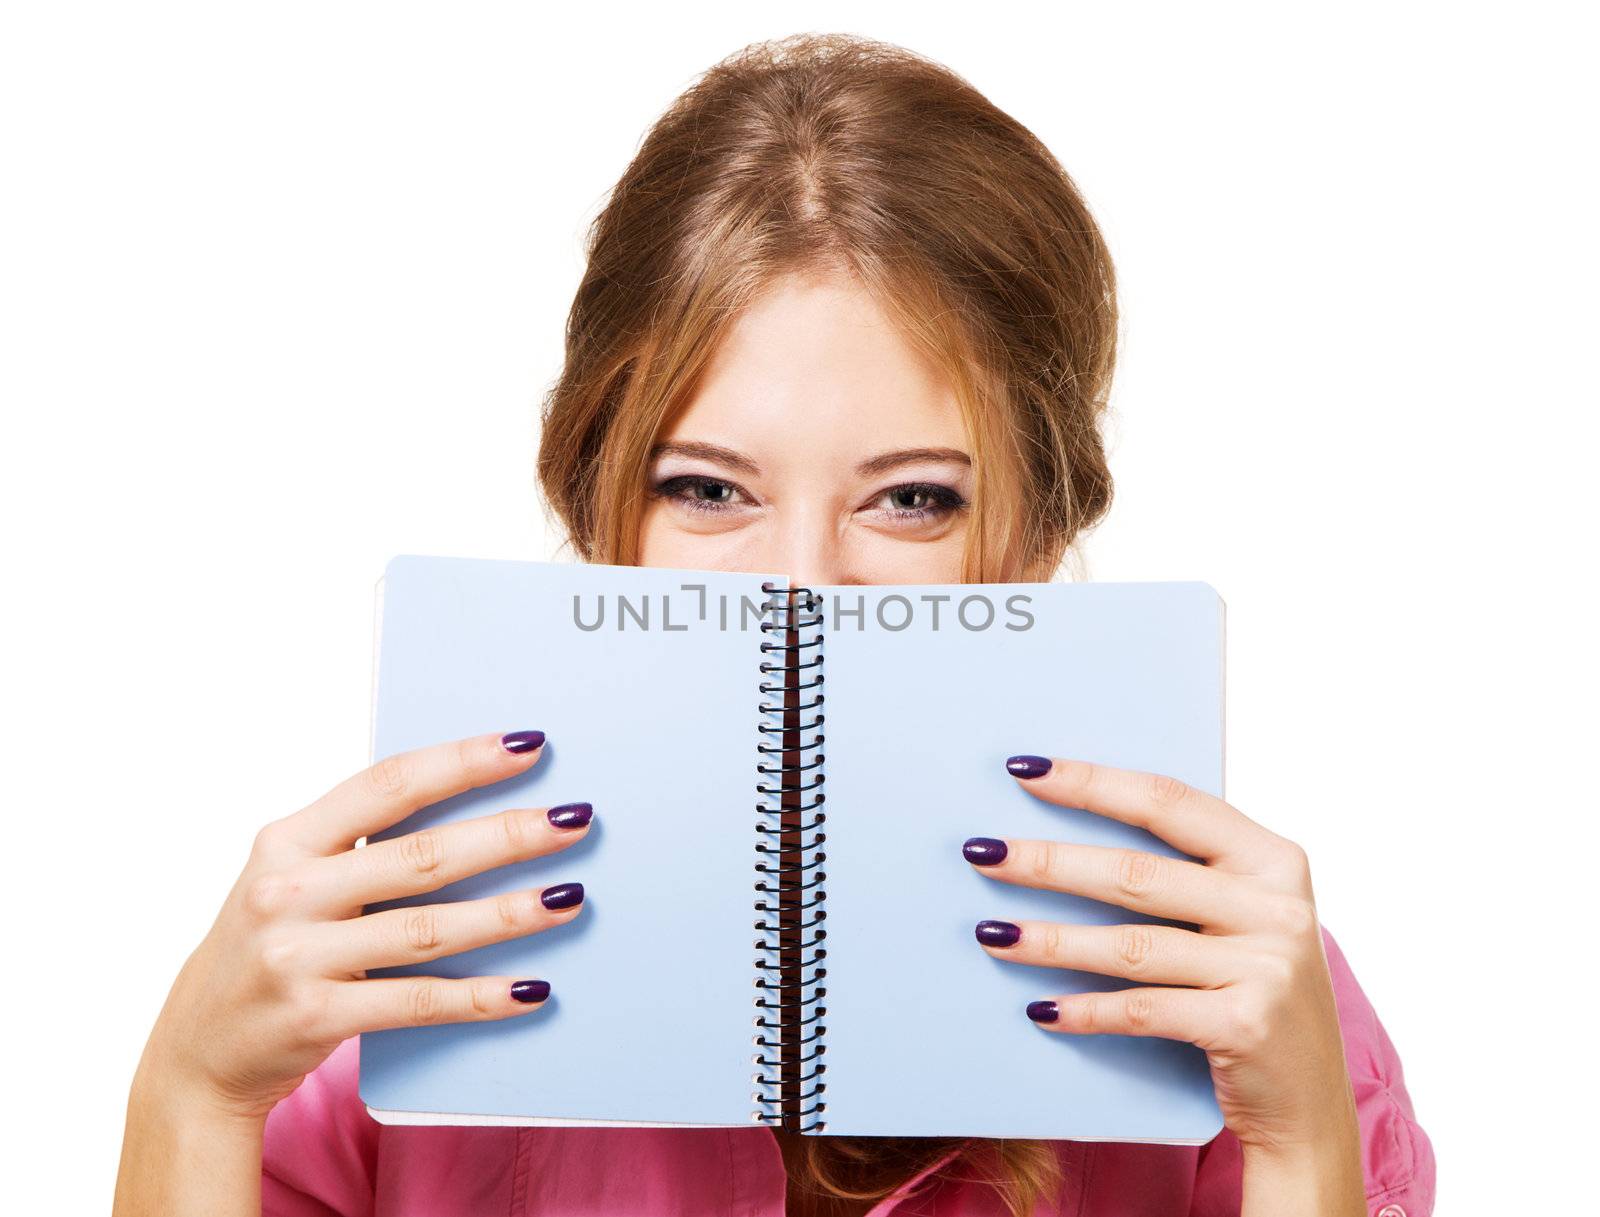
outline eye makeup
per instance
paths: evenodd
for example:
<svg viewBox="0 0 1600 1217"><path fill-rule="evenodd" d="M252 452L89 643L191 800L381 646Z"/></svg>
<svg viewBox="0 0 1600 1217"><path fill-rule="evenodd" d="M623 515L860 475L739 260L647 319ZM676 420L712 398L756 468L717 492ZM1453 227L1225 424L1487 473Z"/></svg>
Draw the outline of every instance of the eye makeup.
<svg viewBox="0 0 1600 1217"><path fill-rule="evenodd" d="M948 486L930 482L910 482L889 488L876 497L875 502L882 502L883 506L879 509L888 518L898 522L915 523L942 518L967 507L967 500L956 490Z"/></svg>
<svg viewBox="0 0 1600 1217"><path fill-rule="evenodd" d="M968 507L967 500L953 488L933 482L909 482L888 488L874 496L868 509L892 523L913 524L940 519ZM721 514L752 504L748 494L731 481L703 474L682 474L659 479L652 488L654 497L670 500L687 510L707 514Z"/></svg>
<svg viewBox="0 0 1600 1217"><path fill-rule="evenodd" d="M682 474L659 479L652 487L652 494L657 498L670 500L688 510L710 514L719 514L751 504L749 496L735 484L725 479L699 474Z"/></svg>

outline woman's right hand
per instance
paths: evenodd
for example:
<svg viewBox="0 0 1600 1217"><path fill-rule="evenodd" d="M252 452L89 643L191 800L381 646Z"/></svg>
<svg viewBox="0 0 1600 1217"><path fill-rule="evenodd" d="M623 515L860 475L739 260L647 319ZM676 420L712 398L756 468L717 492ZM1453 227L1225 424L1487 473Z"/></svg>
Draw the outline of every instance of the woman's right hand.
<svg viewBox="0 0 1600 1217"><path fill-rule="evenodd" d="M263 828L213 927L182 968L151 1036L136 1086L258 1121L344 1040L359 1032L404 1026L508 1018L537 1008L549 996L548 982L508 977L366 979L365 969L422 962L547 929L574 919L582 908L582 885L566 884L456 903L426 904L364 914L363 905L428 892L482 871L563 850L587 835L591 812L587 804L515 810L432 828L355 848L356 841L452 795L520 775L537 763L544 744L542 731L470 738L388 758L336 787L310 806Z"/></svg>

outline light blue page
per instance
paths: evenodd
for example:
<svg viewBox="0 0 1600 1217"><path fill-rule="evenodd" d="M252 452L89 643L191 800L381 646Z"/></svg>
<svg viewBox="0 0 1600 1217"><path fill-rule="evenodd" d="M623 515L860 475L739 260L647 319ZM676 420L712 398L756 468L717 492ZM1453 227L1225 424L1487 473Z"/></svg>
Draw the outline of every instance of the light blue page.
<svg viewBox="0 0 1600 1217"><path fill-rule="evenodd" d="M574 921L552 931L385 974L496 975L550 980L554 994L543 1010L506 1021L395 1030L363 1036L360 1091L367 1105L384 1111L733 1125L751 1122L755 753L761 633L758 616L739 612L746 598L760 611L762 576L407 557L392 562L385 579L375 734L377 756L476 733L534 728L548 733L544 757L525 777L448 801L411 818L398 831L520 807L587 801L595 807L595 826L581 844L547 858L495 870L405 903L468 898L571 881L585 883L587 907ZM650 609L649 629L619 614L618 596ZM574 625L574 595L587 625L605 605L604 627L588 633Z"/></svg>
<svg viewBox="0 0 1600 1217"><path fill-rule="evenodd" d="M1190 1045L1156 1039L1077 1037L1040 1030L1023 1013L1030 1000L1127 982L993 961L973 940L973 926L983 918L1113 924L1145 919L1096 902L1000 884L964 862L960 846L971 836L1051 839L1172 851L1140 831L1082 811L1058 809L1025 793L1003 768L1006 757L1029 752L1169 774L1208 792L1222 793L1222 602L1203 584L1082 584L990 587L825 588L827 860L826 1132L847 1135L930 1135L1184 1141L1208 1141L1222 1126L1203 1053ZM956 607L974 593L990 597L996 615L987 629L963 628ZM850 611L865 598L865 621L833 613L836 604ZM983 604L972 602L966 616L974 627L986 620ZM1031 600L1012 612L1005 601L1020 593Z"/></svg>

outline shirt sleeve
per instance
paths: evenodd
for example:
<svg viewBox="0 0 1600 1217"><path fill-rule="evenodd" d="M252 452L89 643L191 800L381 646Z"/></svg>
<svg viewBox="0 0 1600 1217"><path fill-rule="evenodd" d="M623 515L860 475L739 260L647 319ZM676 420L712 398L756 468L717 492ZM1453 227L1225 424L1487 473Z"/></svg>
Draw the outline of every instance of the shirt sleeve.
<svg viewBox="0 0 1600 1217"><path fill-rule="evenodd" d="M1361 1132L1368 1209L1372 1217L1431 1217L1435 1195L1435 1162L1430 1140L1417 1122L1397 1052L1333 938L1323 930L1324 945L1335 994L1348 1071L1351 1078ZM1192 1217L1213 1217L1238 1213L1241 1200L1242 1152L1236 1139L1226 1130L1201 1151Z"/></svg>
<svg viewBox="0 0 1600 1217"><path fill-rule="evenodd" d="M379 1125L368 1115L357 1091L358 1039L347 1040L269 1113L263 1141L262 1202L263 1217L373 1217Z"/></svg>

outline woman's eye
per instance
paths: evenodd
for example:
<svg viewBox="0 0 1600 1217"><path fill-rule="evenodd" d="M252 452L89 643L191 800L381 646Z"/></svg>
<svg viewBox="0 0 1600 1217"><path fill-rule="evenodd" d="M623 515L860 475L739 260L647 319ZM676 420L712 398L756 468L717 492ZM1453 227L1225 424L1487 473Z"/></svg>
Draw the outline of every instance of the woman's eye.
<svg viewBox="0 0 1600 1217"><path fill-rule="evenodd" d="M725 483L707 481L693 484L689 489L690 497L707 502L719 503L731 501L733 494L733 488Z"/></svg>
<svg viewBox="0 0 1600 1217"><path fill-rule="evenodd" d="M945 515L966 506L966 501L958 492L946 486L924 483L911 483L894 487L884 492L881 501L883 508L892 518L903 520L929 519Z"/></svg>
<svg viewBox="0 0 1600 1217"><path fill-rule="evenodd" d="M895 488L889 492L890 502L897 508L903 510L921 510L933 502L933 497L929 491L924 488L916 486Z"/></svg>
<svg viewBox="0 0 1600 1217"><path fill-rule="evenodd" d="M677 500L693 510L716 511L736 505L743 496L736 486L729 482L702 476L684 475L667 479L656 485L655 492L660 497Z"/></svg>

